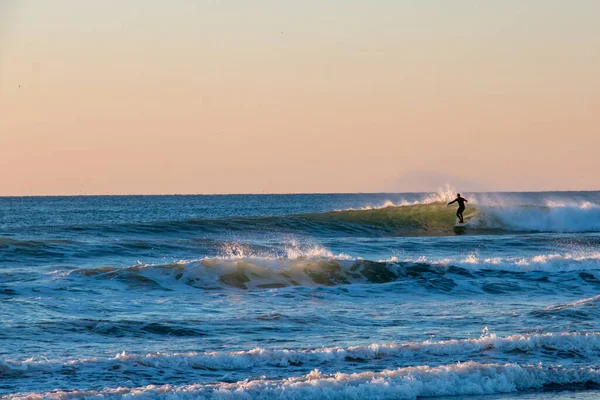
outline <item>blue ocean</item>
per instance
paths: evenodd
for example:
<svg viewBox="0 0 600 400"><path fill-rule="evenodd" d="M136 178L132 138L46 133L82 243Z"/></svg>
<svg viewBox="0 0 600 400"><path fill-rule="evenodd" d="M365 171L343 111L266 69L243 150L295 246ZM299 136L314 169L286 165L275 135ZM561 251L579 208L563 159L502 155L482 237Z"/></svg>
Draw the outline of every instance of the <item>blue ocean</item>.
<svg viewBox="0 0 600 400"><path fill-rule="evenodd" d="M0 398L15 399L415 399L420 398L517 399L600 399L600 192L466 193L465 225L456 226L456 205L447 206L457 193L449 189L438 193L374 194L19 197L0 197Z"/></svg>

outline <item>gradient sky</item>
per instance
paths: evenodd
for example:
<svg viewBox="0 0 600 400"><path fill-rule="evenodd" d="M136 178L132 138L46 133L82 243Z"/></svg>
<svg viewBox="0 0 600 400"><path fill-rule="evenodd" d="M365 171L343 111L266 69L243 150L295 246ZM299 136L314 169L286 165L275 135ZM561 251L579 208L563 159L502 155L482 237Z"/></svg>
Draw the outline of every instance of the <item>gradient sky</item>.
<svg viewBox="0 0 600 400"><path fill-rule="evenodd" d="M188 193L430 191L447 182L462 190L600 190L600 0L505 0L501 1L389 0L216 1L100 0L0 0L0 195Z"/></svg>

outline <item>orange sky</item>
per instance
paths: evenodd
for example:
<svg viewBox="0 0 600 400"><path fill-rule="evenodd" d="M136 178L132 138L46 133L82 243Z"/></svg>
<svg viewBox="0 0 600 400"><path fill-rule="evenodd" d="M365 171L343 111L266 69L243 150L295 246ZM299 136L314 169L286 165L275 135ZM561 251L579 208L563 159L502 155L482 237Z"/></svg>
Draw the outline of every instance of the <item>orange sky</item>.
<svg viewBox="0 0 600 400"><path fill-rule="evenodd" d="M0 187L0 195L163 193L359 192L433 190L448 181L460 190L571 190L600 189L600 23L600 2L547 0L489 2L471 1L260 1L95 1L59 0L51 2L7 0L0 3Z"/></svg>

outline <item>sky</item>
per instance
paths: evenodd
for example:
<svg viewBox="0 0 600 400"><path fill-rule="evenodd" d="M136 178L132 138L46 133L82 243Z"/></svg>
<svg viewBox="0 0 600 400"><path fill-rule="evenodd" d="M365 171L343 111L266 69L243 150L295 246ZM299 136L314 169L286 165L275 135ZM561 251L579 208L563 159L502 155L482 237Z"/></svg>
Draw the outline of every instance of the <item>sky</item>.
<svg viewBox="0 0 600 400"><path fill-rule="evenodd" d="M600 2L596 0L507 0L491 2L476 0L253 0L127 0L0 0L0 195L369 192L433 191L447 182L461 191L600 190Z"/></svg>

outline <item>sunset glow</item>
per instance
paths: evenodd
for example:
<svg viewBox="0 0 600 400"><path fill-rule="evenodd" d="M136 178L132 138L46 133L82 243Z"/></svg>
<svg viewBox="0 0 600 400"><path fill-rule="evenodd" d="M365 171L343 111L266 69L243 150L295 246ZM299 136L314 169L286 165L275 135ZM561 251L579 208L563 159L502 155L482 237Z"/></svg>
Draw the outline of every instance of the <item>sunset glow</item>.
<svg viewBox="0 0 600 400"><path fill-rule="evenodd" d="M474 1L175 1L6 1L0 5L0 195L157 193L360 192L432 190L447 182L467 190L547 190L598 189L600 130L600 3L596 1L509 1L485 3Z"/></svg>

